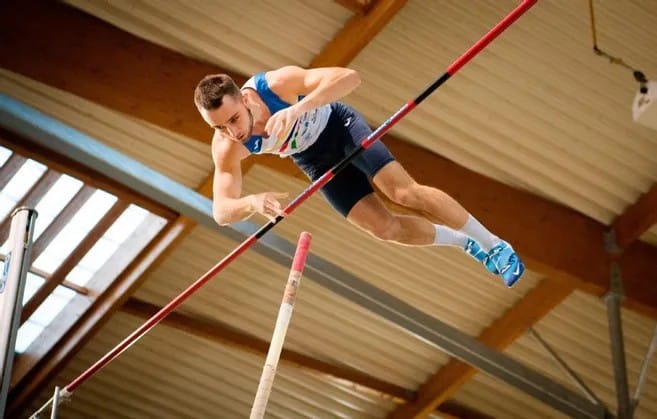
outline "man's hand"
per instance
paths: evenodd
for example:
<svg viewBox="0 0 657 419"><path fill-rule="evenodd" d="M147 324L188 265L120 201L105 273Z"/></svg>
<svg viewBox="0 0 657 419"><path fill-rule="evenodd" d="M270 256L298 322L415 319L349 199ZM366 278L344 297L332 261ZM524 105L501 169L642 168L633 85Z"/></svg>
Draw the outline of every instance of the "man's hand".
<svg viewBox="0 0 657 419"><path fill-rule="evenodd" d="M279 139L281 135L285 135L293 125L295 121L301 114L296 106L291 106L275 113L269 118L265 126L265 131L269 137L273 137Z"/></svg>
<svg viewBox="0 0 657 419"><path fill-rule="evenodd" d="M288 193L280 192L266 192L264 193L250 195L250 203L254 211L263 215L273 222L278 215L284 215L282 206L278 199L288 198Z"/></svg>

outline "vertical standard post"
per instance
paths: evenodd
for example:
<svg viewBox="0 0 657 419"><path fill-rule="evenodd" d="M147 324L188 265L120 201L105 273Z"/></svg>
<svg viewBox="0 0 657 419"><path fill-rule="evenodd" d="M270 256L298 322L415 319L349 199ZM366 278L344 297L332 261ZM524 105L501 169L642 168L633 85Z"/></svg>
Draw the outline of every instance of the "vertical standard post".
<svg viewBox="0 0 657 419"><path fill-rule="evenodd" d="M17 333L19 325L25 282L30 263L34 228L37 213L34 209L18 208L11 215L12 219L9 240L10 248L6 256L4 266L0 275L0 388L0 417L4 417L6 406L6 401L8 394Z"/></svg>
<svg viewBox="0 0 657 419"><path fill-rule="evenodd" d="M56 419L58 410L60 393L60 389L57 385L54 392L50 419Z"/></svg>
<svg viewBox="0 0 657 419"><path fill-rule="evenodd" d="M311 237L310 233L303 232L300 236L290 272L283 296L269 349L256 394L251 412L250 419L260 419L264 417L266 407L272 388L280 355L287 330L290 322L298 288L300 284L301 277L310 245Z"/></svg>
<svg viewBox="0 0 657 419"><path fill-rule="evenodd" d="M619 419L631 419L631 409L627 376L621 313L621 302L624 292L623 292L621 275L619 266L617 262L613 261L611 266L610 281L610 288L605 297L607 309L612 357L614 372L618 406L618 415Z"/></svg>

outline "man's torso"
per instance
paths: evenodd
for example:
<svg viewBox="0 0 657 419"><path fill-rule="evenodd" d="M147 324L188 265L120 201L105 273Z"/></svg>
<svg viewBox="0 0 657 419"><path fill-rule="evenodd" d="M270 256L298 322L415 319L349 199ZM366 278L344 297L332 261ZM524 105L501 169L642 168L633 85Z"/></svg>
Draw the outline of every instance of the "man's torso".
<svg viewBox="0 0 657 419"><path fill-rule="evenodd" d="M285 157L305 150L317 141L328 122L331 112L331 106L328 104L304 113L295 120L291 127L278 138L253 135L243 144L253 154L275 154ZM272 114L292 105L284 101L270 89L263 73L258 73L248 80L241 89L251 89L256 92Z"/></svg>

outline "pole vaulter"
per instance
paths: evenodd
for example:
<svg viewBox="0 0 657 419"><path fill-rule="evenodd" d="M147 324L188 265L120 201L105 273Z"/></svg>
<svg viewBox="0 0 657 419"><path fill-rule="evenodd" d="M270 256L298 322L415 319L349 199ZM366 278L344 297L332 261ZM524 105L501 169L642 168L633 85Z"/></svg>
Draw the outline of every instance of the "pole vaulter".
<svg viewBox="0 0 657 419"><path fill-rule="evenodd" d="M521 4L512 11L449 66L445 72L428 86L416 97L407 102L388 119L362 141L360 145L319 178L313 182L284 208L283 215L279 215L247 238L230 253L132 333L84 372L60 390L60 396L64 398L68 397L83 383L117 357L160 322L200 288L256 242L281 221L288 216L301 204L333 178L361 153L378 140L403 118L453 76L535 4L539 0L523 0ZM52 397L33 417L52 402Z"/></svg>

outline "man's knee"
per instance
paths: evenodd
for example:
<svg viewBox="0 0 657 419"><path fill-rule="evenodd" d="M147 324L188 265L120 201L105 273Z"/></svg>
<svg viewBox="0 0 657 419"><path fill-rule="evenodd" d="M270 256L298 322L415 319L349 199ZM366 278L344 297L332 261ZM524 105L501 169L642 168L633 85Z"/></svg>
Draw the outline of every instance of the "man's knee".
<svg viewBox="0 0 657 419"><path fill-rule="evenodd" d="M367 230L374 236L379 239L385 241L393 241L397 238L398 234L398 223L397 219L393 216L382 220L378 220L368 226L367 225Z"/></svg>
<svg viewBox="0 0 657 419"><path fill-rule="evenodd" d="M421 186L414 182L414 183L401 187L397 187L392 190L389 198L394 202L399 205L413 208L418 206L422 202L421 193Z"/></svg>

